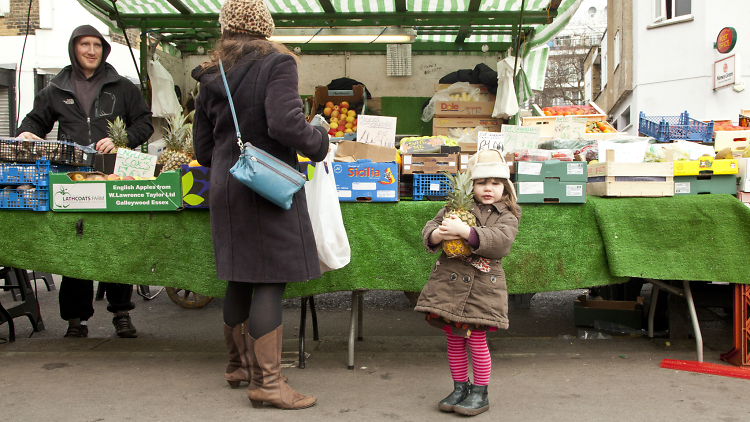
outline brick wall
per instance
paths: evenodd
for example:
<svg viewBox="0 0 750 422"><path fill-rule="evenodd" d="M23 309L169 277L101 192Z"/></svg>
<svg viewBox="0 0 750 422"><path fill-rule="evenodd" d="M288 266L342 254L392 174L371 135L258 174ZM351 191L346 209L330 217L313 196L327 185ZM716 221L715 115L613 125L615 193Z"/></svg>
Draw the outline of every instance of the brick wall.
<svg viewBox="0 0 750 422"><path fill-rule="evenodd" d="M134 49L139 50L140 48L140 31L137 29L129 29L125 32L127 33L130 44ZM116 33L111 30L110 29L109 34L110 38L113 43L117 43L128 46L127 45L123 34Z"/></svg>
<svg viewBox="0 0 750 422"><path fill-rule="evenodd" d="M0 36L21 36L26 34L26 28L27 18L30 18L29 25L29 35L34 35L34 30L39 28L39 7L38 0L33 0L31 6L31 12L29 15L29 4L28 0L10 0L10 12L3 17L0 17Z"/></svg>

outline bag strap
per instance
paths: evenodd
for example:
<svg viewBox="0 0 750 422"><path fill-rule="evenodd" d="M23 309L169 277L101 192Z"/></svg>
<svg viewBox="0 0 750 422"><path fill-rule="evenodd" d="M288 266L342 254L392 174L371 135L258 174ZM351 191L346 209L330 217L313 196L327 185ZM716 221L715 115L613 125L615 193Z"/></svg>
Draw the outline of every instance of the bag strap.
<svg viewBox="0 0 750 422"><path fill-rule="evenodd" d="M221 59L219 59L219 65L224 85L227 93L231 111L237 135L238 145L242 151L243 145L241 139L241 135L235 111L231 94L228 85L223 66Z"/></svg>

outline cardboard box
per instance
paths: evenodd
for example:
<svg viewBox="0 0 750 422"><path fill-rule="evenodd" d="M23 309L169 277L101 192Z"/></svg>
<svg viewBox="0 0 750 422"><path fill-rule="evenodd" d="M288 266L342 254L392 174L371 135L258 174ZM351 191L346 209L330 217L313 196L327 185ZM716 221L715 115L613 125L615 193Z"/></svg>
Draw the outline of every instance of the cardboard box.
<svg viewBox="0 0 750 422"><path fill-rule="evenodd" d="M409 137L412 139L403 139L399 141L399 148L402 154L427 153L438 153L443 151L441 149L445 144L446 139L438 136L426 136L422 137Z"/></svg>
<svg viewBox="0 0 750 422"><path fill-rule="evenodd" d="M367 102L364 85L354 85L351 90L329 90L327 86L316 86L315 93L312 97L307 97L307 101L311 103L310 113L307 117L308 122L312 121L313 117L318 113L318 109L325 105L329 100L337 105L343 101L348 101L351 110L357 110L361 103L361 110L358 111L358 114L366 114Z"/></svg>
<svg viewBox="0 0 750 422"><path fill-rule="evenodd" d="M714 150L719 151L728 147L732 150L733 154L741 156L750 143L750 130L738 130L736 131L716 131L714 134Z"/></svg>
<svg viewBox="0 0 750 422"><path fill-rule="evenodd" d="M738 174L738 159L723 159L715 160L712 156L701 157L697 160L678 161L674 162L674 176L716 175Z"/></svg>
<svg viewBox="0 0 750 422"><path fill-rule="evenodd" d="M574 302L574 324L577 326L593 327L595 321L600 321L628 327L638 330L643 328L642 322L644 313L643 298L639 296L636 301L587 300L585 295L580 295Z"/></svg>
<svg viewBox="0 0 750 422"><path fill-rule="evenodd" d="M517 193L518 203L586 203L586 182L564 182L554 178L548 178L540 181L516 181L514 185ZM517 174L516 176L517 180L521 176Z"/></svg>
<svg viewBox="0 0 750 422"><path fill-rule="evenodd" d="M453 174L457 173L459 154L455 153L449 154L434 153L436 154L404 154L402 158L403 162L403 174L437 174L445 172Z"/></svg>
<svg viewBox="0 0 750 422"><path fill-rule="evenodd" d="M374 162L396 162L398 153L396 149L391 147L386 147L353 141L340 141L333 161L340 162L355 162L359 160L370 160Z"/></svg>
<svg viewBox="0 0 750 422"><path fill-rule="evenodd" d="M162 173L153 180L125 180L83 181L75 182L69 177L76 172L50 174L50 182L49 193L51 209L58 212L91 212L156 211L173 211L182 208L180 172L175 170Z"/></svg>
<svg viewBox="0 0 750 422"><path fill-rule="evenodd" d="M394 162L375 162L368 159L351 162L333 162L332 166L339 199L342 202L397 202L399 198L398 165Z"/></svg>
<svg viewBox="0 0 750 422"><path fill-rule="evenodd" d="M494 101L479 102L471 101L435 101L435 117L491 117L494 107Z"/></svg>
<svg viewBox="0 0 750 422"><path fill-rule="evenodd" d="M442 135L449 136L450 129L454 128L471 129L481 126L487 128L487 131L492 132L500 132L504 120L492 118L470 117L459 118L453 117L439 117L433 118L433 135Z"/></svg>
<svg viewBox="0 0 750 422"><path fill-rule="evenodd" d="M555 132L554 128L557 117L565 117L563 116L550 116L538 115L540 116L524 117L521 120L523 126L540 126L540 137L547 136L554 136ZM589 105L597 110L598 114L578 115L572 115L568 117L579 117L587 119L587 121L606 121L606 114L594 103L590 101ZM537 106L538 113L543 114L543 113ZM597 133L591 135L603 135ZM597 138L587 138L590 139L599 139Z"/></svg>
<svg viewBox="0 0 750 422"><path fill-rule="evenodd" d="M190 166L183 164L180 170L180 177L182 185L182 197L183 207L188 208L209 208L210 190L209 192L210 174L210 168L201 166Z"/></svg>
<svg viewBox="0 0 750 422"><path fill-rule="evenodd" d="M614 163L614 151L607 150L607 162L588 166L587 171L588 175L587 188L589 195L600 196L647 197L653 197L674 196L674 162L626 163Z"/></svg>
<svg viewBox="0 0 750 422"><path fill-rule="evenodd" d="M470 84L470 87L479 89L479 92L485 94L491 95L495 96L493 94L489 93L487 86L486 86L482 84ZM449 87L453 84L439 84L439 83L434 85L434 92L436 93L444 89L450 88ZM494 97L493 100L494 102Z"/></svg>
<svg viewBox="0 0 750 422"><path fill-rule="evenodd" d="M737 191L737 177L732 174L726 174L724 175L708 175L674 176L675 195L719 194L726 194L735 195Z"/></svg>

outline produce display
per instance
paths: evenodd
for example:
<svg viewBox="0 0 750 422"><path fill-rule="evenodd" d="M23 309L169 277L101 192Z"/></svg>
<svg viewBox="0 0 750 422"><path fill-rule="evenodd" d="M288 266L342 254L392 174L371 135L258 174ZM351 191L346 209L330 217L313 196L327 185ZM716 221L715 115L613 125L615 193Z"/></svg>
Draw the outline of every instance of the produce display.
<svg viewBox="0 0 750 422"><path fill-rule="evenodd" d="M750 130L750 128L742 126L738 126L732 125L731 121L722 121L718 122L714 122L713 132L720 131L729 131L746 130Z"/></svg>
<svg viewBox="0 0 750 422"><path fill-rule="evenodd" d="M97 181L114 180L154 180L157 178L154 176L150 177L130 176L126 176L122 177L117 174L106 174L99 172L77 172L73 173L69 173L70 179L75 182Z"/></svg>
<svg viewBox="0 0 750 422"><path fill-rule="evenodd" d="M560 106L544 107L540 110L547 116L557 116L580 115L591 115L600 114L595 108L591 106L575 105L569 106Z"/></svg>
<svg viewBox="0 0 750 422"><path fill-rule="evenodd" d="M463 92L459 93L450 94L450 98L455 101L465 101L484 102L489 101L489 94L487 93L478 92L474 93Z"/></svg>
<svg viewBox="0 0 750 422"><path fill-rule="evenodd" d="M179 169L182 164L189 164L193 159L194 155L192 137L192 123L188 123L188 116L178 113L167 118L167 125L164 136L165 148L157 160L157 164L163 164L162 172Z"/></svg>
<svg viewBox="0 0 750 422"><path fill-rule="evenodd" d="M343 101L337 105L330 101L328 101L325 105L322 112L323 115L330 126L329 135L335 137L342 137L347 133L357 132L357 112L353 109L349 109L350 105L347 101Z"/></svg>
<svg viewBox="0 0 750 422"><path fill-rule="evenodd" d="M447 201L446 205L450 211L445 214L445 218L457 217L471 227L476 226L476 218L471 210L474 204L473 184L469 172L458 173L454 176L446 172L445 174L449 181L449 190L447 194ZM446 240L442 241L441 245L443 250L449 258L458 257L465 257L471 255L472 251L463 239Z"/></svg>
<svg viewBox="0 0 750 422"><path fill-rule="evenodd" d="M610 124L605 121L600 121L596 122L588 122L586 125L586 133L615 133L616 131Z"/></svg>

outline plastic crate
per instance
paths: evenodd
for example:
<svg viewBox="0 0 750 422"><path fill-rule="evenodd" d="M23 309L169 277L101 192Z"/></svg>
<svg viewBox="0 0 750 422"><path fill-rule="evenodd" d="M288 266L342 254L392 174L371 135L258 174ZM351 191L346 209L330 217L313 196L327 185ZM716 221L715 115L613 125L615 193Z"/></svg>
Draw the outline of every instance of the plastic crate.
<svg viewBox="0 0 750 422"><path fill-rule="evenodd" d="M0 162L23 163L34 163L38 160L45 159L52 163L57 164L80 166L92 166L97 151L91 147L79 145L71 142L50 140L31 140L12 138L0 138Z"/></svg>
<svg viewBox="0 0 750 422"><path fill-rule="evenodd" d="M38 187L31 189L10 189L6 188L0 189L0 209L22 210L45 211L49 211L49 189L46 187Z"/></svg>
<svg viewBox="0 0 750 422"><path fill-rule="evenodd" d="M677 116L652 116L648 117L642 112L640 112L639 125L639 132L645 135L653 137L659 142L670 142L681 139L706 143L712 142L714 121L706 123L690 118L687 111Z"/></svg>
<svg viewBox="0 0 750 422"><path fill-rule="evenodd" d="M49 186L49 173L59 173L73 171L92 171L90 167L82 167L66 165L53 165L47 160L38 160L33 164L18 164L0 163L0 185L22 185L27 184L37 186Z"/></svg>
<svg viewBox="0 0 750 422"><path fill-rule="evenodd" d="M449 192L449 180L444 174L413 174L413 190L412 199L415 201L421 200L427 197L437 199L444 199Z"/></svg>

